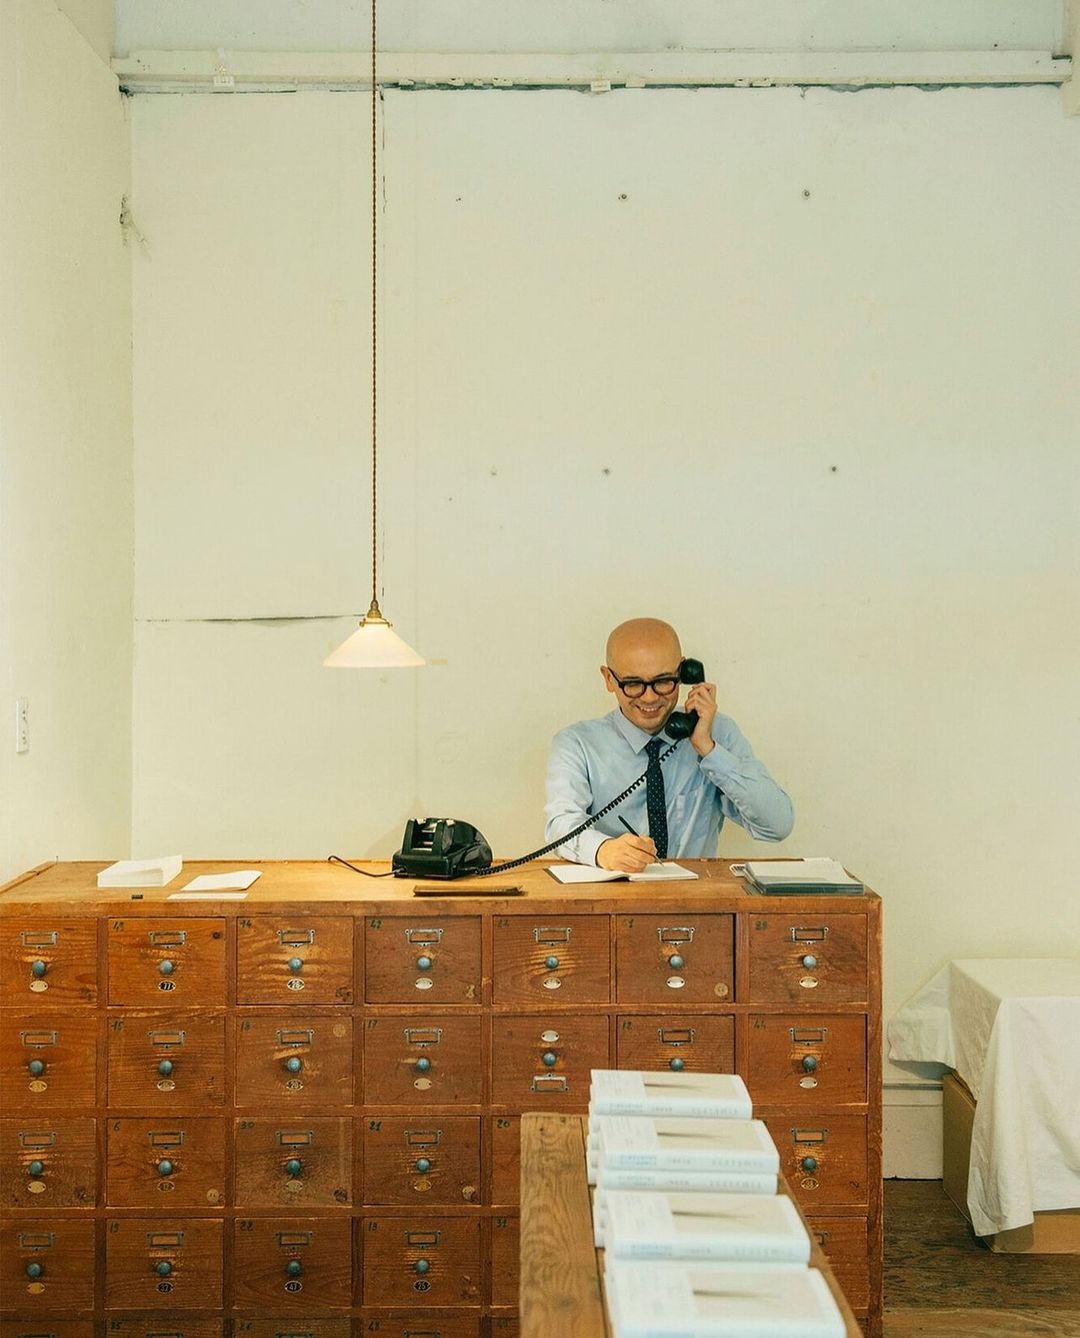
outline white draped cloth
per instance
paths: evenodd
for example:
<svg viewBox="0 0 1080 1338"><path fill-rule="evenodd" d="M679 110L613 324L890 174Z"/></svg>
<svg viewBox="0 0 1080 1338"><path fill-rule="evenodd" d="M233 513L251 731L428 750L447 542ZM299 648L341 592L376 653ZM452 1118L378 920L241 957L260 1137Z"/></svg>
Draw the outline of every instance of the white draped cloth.
<svg viewBox="0 0 1080 1338"><path fill-rule="evenodd" d="M953 1068L977 1099L972 1135L968 1198L974 1231L982 1236L1031 1224L1035 1212L1080 1208L1080 959L965 959L951 961L901 1007L888 1024L889 1058L901 1061L941 1062Z"/></svg>

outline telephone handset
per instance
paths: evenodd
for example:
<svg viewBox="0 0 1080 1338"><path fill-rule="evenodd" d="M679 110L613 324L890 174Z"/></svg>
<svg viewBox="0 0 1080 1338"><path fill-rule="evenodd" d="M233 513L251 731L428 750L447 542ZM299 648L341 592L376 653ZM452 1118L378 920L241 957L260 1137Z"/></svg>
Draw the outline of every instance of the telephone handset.
<svg viewBox="0 0 1080 1338"><path fill-rule="evenodd" d="M678 740L690 737L698 723L698 713L694 711L685 712L673 711L665 723L664 730L670 738ZM701 661L687 657L682 662L679 669L679 682L688 686L705 682L705 671Z"/></svg>

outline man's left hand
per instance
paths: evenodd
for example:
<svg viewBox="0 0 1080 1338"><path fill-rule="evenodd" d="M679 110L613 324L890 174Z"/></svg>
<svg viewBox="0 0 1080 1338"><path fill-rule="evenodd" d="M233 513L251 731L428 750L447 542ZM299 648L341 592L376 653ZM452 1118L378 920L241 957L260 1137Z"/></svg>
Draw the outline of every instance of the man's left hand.
<svg viewBox="0 0 1080 1338"><path fill-rule="evenodd" d="M695 710L698 714L698 721L689 741L701 758L707 756L715 746L711 732L713 721L717 712L716 684L706 682L692 686L688 694L683 709L688 711Z"/></svg>

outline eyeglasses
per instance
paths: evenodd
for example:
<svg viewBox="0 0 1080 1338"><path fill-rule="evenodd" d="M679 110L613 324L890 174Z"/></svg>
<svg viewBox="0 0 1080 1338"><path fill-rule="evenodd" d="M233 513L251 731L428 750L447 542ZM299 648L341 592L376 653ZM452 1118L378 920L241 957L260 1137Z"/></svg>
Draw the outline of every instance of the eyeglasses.
<svg viewBox="0 0 1080 1338"><path fill-rule="evenodd" d="M662 675L651 680L636 678L621 679L608 667L609 672L623 694L630 699L640 698L650 687L657 696L664 697L669 696L678 689L681 680L677 674Z"/></svg>

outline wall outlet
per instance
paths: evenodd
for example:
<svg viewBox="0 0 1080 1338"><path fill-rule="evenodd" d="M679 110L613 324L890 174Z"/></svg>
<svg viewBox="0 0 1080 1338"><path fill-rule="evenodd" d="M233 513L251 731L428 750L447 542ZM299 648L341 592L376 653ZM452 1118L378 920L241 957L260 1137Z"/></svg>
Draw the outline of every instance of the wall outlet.
<svg viewBox="0 0 1080 1338"><path fill-rule="evenodd" d="M16 701L16 736L15 749L16 753L25 753L29 751L28 699L20 696Z"/></svg>

